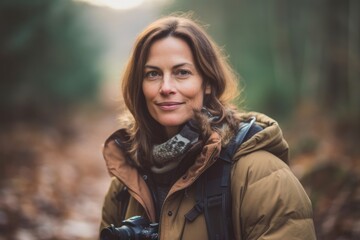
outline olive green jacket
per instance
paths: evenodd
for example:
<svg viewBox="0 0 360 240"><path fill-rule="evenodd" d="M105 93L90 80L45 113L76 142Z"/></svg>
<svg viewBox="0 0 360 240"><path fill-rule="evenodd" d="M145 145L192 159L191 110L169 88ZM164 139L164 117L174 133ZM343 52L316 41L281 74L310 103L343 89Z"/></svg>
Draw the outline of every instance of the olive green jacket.
<svg viewBox="0 0 360 240"><path fill-rule="evenodd" d="M277 239L305 239L309 240L316 239L312 216L312 208L311 203L303 188L288 166L288 146L277 123L273 120L264 115L256 113L248 113L241 116L245 120L252 116L256 116L256 122L265 129L256 134L240 146L233 158L234 163L231 173L232 219L234 234L237 240L264 239L270 240ZM222 145L222 141L218 132L213 132L195 162L181 178L173 185L164 202L161 212L160 220L159 239L164 240L183 239L187 240L198 239L208 239L205 219L202 214L192 222L186 222L184 215L195 205L195 193L196 187L195 180L213 163L220 152ZM150 221L155 221L155 209L151 194L143 178L136 169L127 163L121 150L114 141L110 139L105 144L103 152L108 170L113 177L108 193L105 197L102 214L101 229L111 224L119 225L122 219L119 220L121 205L116 199L116 195L125 184L131 195L125 218L137 215L147 216Z"/></svg>

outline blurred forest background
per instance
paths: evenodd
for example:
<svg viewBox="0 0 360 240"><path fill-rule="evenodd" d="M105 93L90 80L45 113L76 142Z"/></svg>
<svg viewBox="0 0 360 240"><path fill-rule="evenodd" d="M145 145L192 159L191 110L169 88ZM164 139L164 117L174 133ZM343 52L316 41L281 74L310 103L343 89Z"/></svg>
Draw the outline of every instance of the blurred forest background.
<svg viewBox="0 0 360 240"><path fill-rule="evenodd" d="M80 1L62 0L2 0L0 4L0 174L0 240L9 239L21 240L96 239L103 197L110 182L102 157L101 148L103 142L117 127L117 116L121 114L119 106L119 77L136 35L146 25L158 17L176 11L192 11L195 18L204 24L217 43L225 49L233 66L240 74L245 109L263 112L278 120L291 147L291 168L303 184L313 203L315 221L318 239L334 240L360 239L360 165L359 161L360 119L360 4L359 0L322 0L316 1L276 0L272 1L250 0L154 0L114 1L112 6L102 7Z"/></svg>

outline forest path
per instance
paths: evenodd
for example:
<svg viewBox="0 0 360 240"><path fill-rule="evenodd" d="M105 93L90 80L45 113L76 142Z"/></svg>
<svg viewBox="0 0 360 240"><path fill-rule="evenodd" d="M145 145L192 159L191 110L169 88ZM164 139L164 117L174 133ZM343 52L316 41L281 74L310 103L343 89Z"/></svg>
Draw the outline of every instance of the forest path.
<svg viewBox="0 0 360 240"><path fill-rule="evenodd" d="M65 133L56 128L46 127L30 127L26 124L19 124L8 130L6 136L0 139L4 157L8 157L2 163L3 172L0 183L0 240L9 239L29 240L36 239L96 239L98 235L103 199L109 185L110 181L102 155L102 145L106 139L116 128L116 117L114 113L102 112L75 112L68 121L61 124L65 126Z"/></svg>

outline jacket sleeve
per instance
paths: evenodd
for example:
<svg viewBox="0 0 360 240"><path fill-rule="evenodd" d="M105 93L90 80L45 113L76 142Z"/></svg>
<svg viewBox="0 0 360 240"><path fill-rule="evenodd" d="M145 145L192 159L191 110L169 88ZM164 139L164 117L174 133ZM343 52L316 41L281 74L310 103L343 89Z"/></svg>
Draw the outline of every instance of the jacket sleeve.
<svg viewBox="0 0 360 240"><path fill-rule="evenodd" d="M235 163L232 172L231 188L232 192L233 219L234 229L236 239L245 240L265 239L269 240L288 239L304 239L309 240L316 239L312 216L312 208L311 203L306 193L298 180L293 174L287 165L279 159L270 153L265 151L257 151L242 157Z"/></svg>
<svg viewBox="0 0 360 240"><path fill-rule="evenodd" d="M109 188L108 191L105 196L103 205L102 210L102 214L100 226L100 231L105 227L107 227L111 225L109 224L113 224L116 226L120 224L120 215L121 204L116 198L118 191L122 189L123 185L116 177L113 177Z"/></svg>

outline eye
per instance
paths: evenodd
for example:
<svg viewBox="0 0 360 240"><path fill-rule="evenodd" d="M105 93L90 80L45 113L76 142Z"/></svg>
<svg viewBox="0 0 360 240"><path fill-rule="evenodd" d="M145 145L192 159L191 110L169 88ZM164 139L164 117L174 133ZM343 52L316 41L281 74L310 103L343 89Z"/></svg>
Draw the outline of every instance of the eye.
<svg viewBox="0 0 360 240"><path fill-rule="evenodd" d="M160 74L156 71L149 71L145 73L145 78L150 79L156 79L161 76L160 75Z"/></svg>
<svg viewBox="0 0 360 240"><path fill-rule="evenodd" d="M176 71L175 74L178 78L186 78L190 76L191 74L192 73L188 70L184 69L180 69Z"/></svg>

